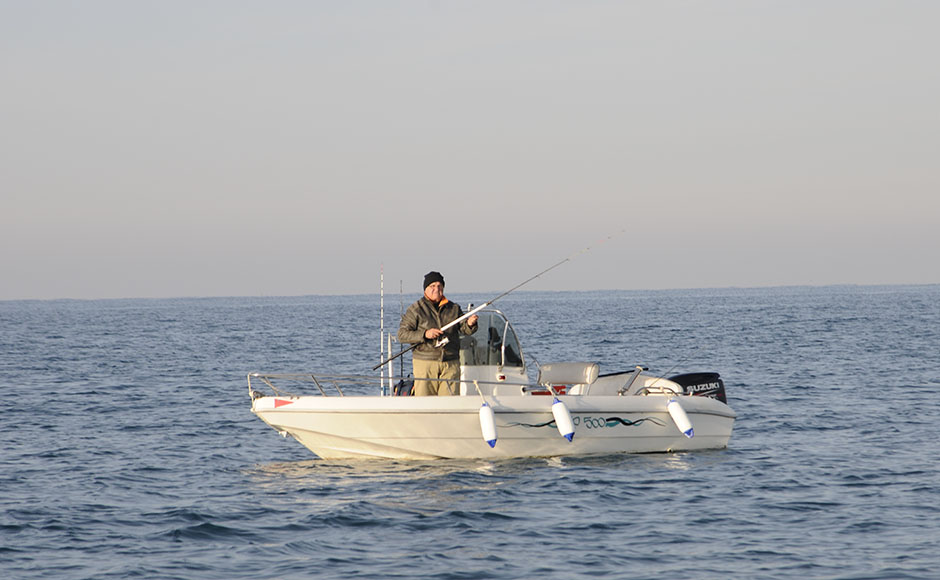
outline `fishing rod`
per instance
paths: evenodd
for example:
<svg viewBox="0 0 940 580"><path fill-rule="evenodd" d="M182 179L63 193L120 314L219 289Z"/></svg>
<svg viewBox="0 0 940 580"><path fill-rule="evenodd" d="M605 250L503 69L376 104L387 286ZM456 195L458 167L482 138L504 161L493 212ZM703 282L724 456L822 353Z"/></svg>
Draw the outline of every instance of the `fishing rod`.
<svg viewBox="0 0 940 580"><path fill-rule="evenodd" d="M497 301L556 268L572 260L578 256L591 250L593 246L588 246L576 252L511 288L505 291L494 298L473 309L451 322L440 328L442 332L458 324ZM410 347L387 359L372 368L373 371L385 364L400 357L418 347L421 343L415 343ZM596 245L607 242L618 234L613 234L604 239L599 240ZM440 346L447 342L439 342L434 346ZM621 230L621 233L626 230Z"/></svg>

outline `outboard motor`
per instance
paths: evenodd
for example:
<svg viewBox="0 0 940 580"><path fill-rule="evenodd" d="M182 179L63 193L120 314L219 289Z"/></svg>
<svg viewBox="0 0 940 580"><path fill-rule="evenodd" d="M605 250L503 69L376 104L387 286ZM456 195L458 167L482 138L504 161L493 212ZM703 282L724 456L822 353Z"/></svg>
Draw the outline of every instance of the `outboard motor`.
<svg viewBox="0 0 940 580"><path fill-rule="evenodd" d="M683 387L683 394L695 396L704 396L716 399L723 403L727 404L725 388L723 381L718 373L712 372L700 372L676 375L668 379Z"/></svg>

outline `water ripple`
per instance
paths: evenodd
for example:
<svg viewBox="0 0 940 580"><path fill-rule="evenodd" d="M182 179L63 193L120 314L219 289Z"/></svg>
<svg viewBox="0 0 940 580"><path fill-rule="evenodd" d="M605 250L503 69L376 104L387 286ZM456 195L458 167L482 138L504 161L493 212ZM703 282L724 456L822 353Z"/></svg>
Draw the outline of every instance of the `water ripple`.
<svg viewBox="0 0 940 580"><path fill-rule="evenodd" d="M315 367L360 374L369 370L355 358L357 343L338 343L324 330L341 322L363 337L374 333L374 297L20 302L0 302L0 380L8 396L0 400L0 492L0 572L4 578L420 578L488 579L633 577L650 578L935 578L940 562L934 543L940 528L939 445L932 430L940 418L936 345L940 343L940 286L512 294L503 303L529 355L545 361L589 358L612 370L646 362L656 371L720 370L739 420L728 450L691 453L496 461L338 462L317 460L295 442L281 438L249 413L244 374L253 370L294 371Z"/></svg>

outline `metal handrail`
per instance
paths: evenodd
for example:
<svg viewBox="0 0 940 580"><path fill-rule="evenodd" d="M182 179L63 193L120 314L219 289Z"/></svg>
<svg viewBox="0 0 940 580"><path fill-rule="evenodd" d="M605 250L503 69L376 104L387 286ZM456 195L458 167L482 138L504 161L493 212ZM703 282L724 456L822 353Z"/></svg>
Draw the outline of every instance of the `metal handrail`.
<svg viewBox="0 0 940 580"><path fill-rule="evenodd" d="M250 396L254 399L265 395L255 389L252 380L263 382L277 396L295 397L299 395L274 384L278 381L285 382L304 383L313 384L322 396L330 396L328 387L332 387L339 396L347 396L343 389L360 386L373 388L380 386L382 378L377 376L355 375L332 375L303 373L264 373L254 372L247 375ZM507 381L463 380L459 378L453 379L442 379L428 378L423 380L439 382L475 382L479 384L508 385L527 387L538 386L528 383ZM384 380L393 382L414 380L414 377L384 377Z"/></svg>

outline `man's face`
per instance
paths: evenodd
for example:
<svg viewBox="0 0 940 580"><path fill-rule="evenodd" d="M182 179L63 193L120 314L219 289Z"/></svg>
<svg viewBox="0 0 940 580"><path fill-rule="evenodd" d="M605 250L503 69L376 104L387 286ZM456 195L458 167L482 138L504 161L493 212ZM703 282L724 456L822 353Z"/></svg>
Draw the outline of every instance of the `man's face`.
<svg viewBox="0 0 940 580"><path fill-rule="evenodd" d="M443 295L443 284L439 282L434 282L425 288L424 294L427 299L433 302L437 303L442 299Z"/></svg>

